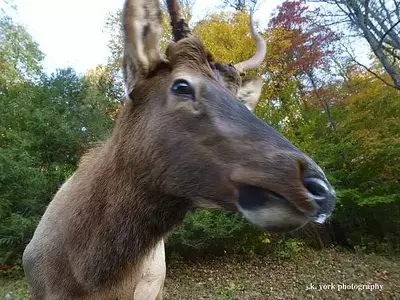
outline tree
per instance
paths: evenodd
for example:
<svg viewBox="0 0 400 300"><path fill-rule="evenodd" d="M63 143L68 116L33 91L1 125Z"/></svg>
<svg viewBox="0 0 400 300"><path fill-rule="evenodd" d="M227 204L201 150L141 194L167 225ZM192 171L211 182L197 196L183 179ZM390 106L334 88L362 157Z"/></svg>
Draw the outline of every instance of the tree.
<svg viewBox="0 0 400 300"><path fill-rule="evenodd" d="M241 11L246 9L249 10L253 9L257 3L257 0L224 0L223 3L225 7L230 7L236 10L237 11Z"/></svg>
<svg viewBox="0 0 400 300"><path fill-rule="evenodd" d="M0 85L10 85L25 81L34 81L39 79L41 72L44 55L40 50L38 45L29 34L24 27L16 23L9 17L5 16L0 18Z"/></svg>
<svg viewBox="0 0 400 300"><path fill-rule="evenodd" d="M182 11L184 19L185 19L188 23L191 18L191 14L195 1L196 0L176 0L178 1ZM164 12L168 12L167 3L168 0L161 0L160 3L161 8Z"/></svg>
<svg viewBox="0 0 400 300"><path fill-rule="evenodd" d="M330 29L324 26L317 25L315 21L319 15L319 11L310 9L300 1L285 1L279 6L275 15L269 23L267 35L268 57L266 61L266 70L268 91L266 95L268 99L275 99L273 105L282 111L287 123L294 126L300 121L302 105L308 106L314 105L312 100L316 99L316 105L324 109L331 127L335 128L335 122L330 112L329 97L326 97L325 86L329 75L329 68L330 62L335 53L334 45L338 38Z"/></svg>
<svg viewBox="0 0 400 300"><path fill-rule="evenodd" d="M16 10L16 6L13 0L3 0L2 4L1 2L0 5L0 17L3 17L9 15L10 11L14 11Z"/></svg>
<svg viewBox="0 0 400 300"><path fill-rule="evenodd" d="M110 134L113 122L112 114L116 109L116 102L111 102L105 91L108 87L103 85L102 70L94 70L82 78L71 69L58 70L50 76L42 75L40 81L35 83L26 82L0 87L0 148L0 264L14 259L21 254L26 244L29 240L45 208L62 183L73 173L80 157L99 140L103 140Z"/></svg>
<svg viewBox="0 0 400 300"><path fill-rule="evenodd" d="M249 24L249 15L244 11L231 13L227 12L222 12L218 14L214 14L203 20L197 24L193 31L201 40L207 49L217 61L227 63L237 63L247 59L253 55L256 47L255 42L250 35Z"/></svg>
<svg viewBox="0 0 400 300"><path fill-rule="evenodd" d="M319 17L319 10L315 10L311 11L306 5L300 1L285 1L277 8L277 14L271 20L268 27L270 31L280 28L284 30L284 38L290 40L290 45L285 49L284 58L288 60L287 66L289 73L295 72L295 75L303 75L311 69L324 68L328 67L329 57L333 54L332 43L336 41L339 37L333 31L326 27L316 24L315 20Z"/></svg>
<svg viewBox="0 0 400 300"><path fill-rule="evenodd" d="M400 62L400 2L396 0L385 1L381 0L352 1L342 0L315 0L315 2L321 2L330 4L337 8L327 13L328 22L336 24L341 23L346 24L348 29L355 31L365 38L374 53L390 76L393 83L384 79L376 73L371 71L368 67L356 61L360 65L382 80L387 84L400 90L400 70L399 66Z"/></svg>
<svg viewBox="0 0 400 300"><path fill-rule="evenodd" d="M400 102L398 101L399 93L396 89L391 88L358 67L350 72L347 95L342 99L340 105L345 109L340 120L337 133L340 137L336 144L336 157L339 151L348 153L347 161L343 159L343 166L336 173L340 202L342 206L338 209L336 219L343 224L347 224L350 229L357 229L358 233L348 234L349 238L356 244L369 243L374 244L378 240L387 245L387 251L392 251L400 241L400 180L400 143L397 137L400 130ZM382 72L378 75L387 80L388 75Z"/></svg>

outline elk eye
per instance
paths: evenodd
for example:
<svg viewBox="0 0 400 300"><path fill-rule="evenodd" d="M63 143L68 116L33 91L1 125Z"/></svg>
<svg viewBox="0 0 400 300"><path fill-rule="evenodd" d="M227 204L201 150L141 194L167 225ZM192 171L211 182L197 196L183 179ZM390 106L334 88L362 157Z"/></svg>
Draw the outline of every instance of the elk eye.
<svg viewBox="0 0 400 300"><path fill-rule="evenodd" d="M190 83L185 80L181 79L177 79L173 84L171 89L175 94L189 97L193 99L194 99L195 95L194 90L190 84Z"/></svg>

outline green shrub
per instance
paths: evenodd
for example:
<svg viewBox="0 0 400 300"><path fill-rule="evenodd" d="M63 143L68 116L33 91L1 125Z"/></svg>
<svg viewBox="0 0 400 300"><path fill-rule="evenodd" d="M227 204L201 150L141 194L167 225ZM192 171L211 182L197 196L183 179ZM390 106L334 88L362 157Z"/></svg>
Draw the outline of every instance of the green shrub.
<svg viewBox="0 0 400 300"><path fill-rule="evenodd" d="M252 225L240 215L221 211L199 210L193 213L189 213L184 220L183 224L177 228L168 236L167 243L167 249L171 251L176 251L183 254L214 253L214 254L247 252L251 251L258 252L265 250L266 241L261 238L264 236L262 230Z"/></svg>

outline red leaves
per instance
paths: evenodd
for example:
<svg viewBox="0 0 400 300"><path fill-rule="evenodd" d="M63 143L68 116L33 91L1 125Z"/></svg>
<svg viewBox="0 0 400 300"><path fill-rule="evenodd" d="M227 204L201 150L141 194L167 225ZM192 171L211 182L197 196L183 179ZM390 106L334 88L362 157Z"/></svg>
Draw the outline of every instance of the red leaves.
<svg viewBox="0 0 400 300"><path fill-rule="evenodd" d="M277 15L269 22L269 28L272 33L278 28L281 28L278 32L285 31L284 35L275 36L272 34L270 38L270 43L274 44L274 40L278 40L284 38L289 41L287 48L280 49L279 62L271 60L268 64L273 64L278 63L286 66L284 71L288 74L295 73L304 73L316 68L322 68L326 66L328 61L328 57L334 53L330 46L339 37L328 28L321 26L315 24L314 20L318 15L318 10L310 11L306 5L299 1L285 1L278 9Z"/></svg>

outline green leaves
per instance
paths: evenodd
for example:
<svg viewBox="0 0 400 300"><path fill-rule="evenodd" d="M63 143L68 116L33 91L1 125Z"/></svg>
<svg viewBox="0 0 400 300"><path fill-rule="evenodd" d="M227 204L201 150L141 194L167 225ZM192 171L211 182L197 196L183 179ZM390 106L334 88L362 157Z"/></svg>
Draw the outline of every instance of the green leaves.
<svg viewBox="0 0 400 300"><path fill-rule="evenodd" d="M0 113L0 201L0 255L3 259L12 260L20 254L32 235L37 223L51 199L60 186L74 171L81 155L96 142L103 139L110 133L114 121L108 116L108 112L116 109L116 102L112 102L103 92L102 82L94 78L80 78L72 69L60 70L49 76L41 75L39 83L16 83L0 89L0 105L2 109Z"/></svg>
<svg viewBox="0 0 400 300"><path fill-rule="evenodd" d="M223 211L214 211L200 210L194 213L189 213L184 220L184 224L175 230L168 238L167 247L171 250L178 251L182 253L219 252L228 251L231 253L242 251L244 249L248 250L253 247L265 248L261 238L263 231L252 225L242 217L237 214L228 213Z"/></svg>
<svg viewBox="0 0 400 300"><path fill-rule="evenodd" d="M38 45L32 38L23 26L16 23L9 17L0 17L0 85L5 86L27 81L35 81L39 79L42 69L42 65L41 65L44 55L39 49Z"/></svg>
<svg viewBox="0 0 400 300"><path fill-rule="evenodd" d="M299 1L287 1L279 9L270 26L263 34L267 41L268 53L261 67L250 75L262 76L265 83L256 114L281 132L292 142L316 161L326 172L338 195L338 204L334 217L336 223L346 227L346 237L352 244L363 245L364 240L397 245L400 239L400 93L345 62L339 74L344 80L330 81L338 74L329 74L331 68L321 71L331 58L330 44L334 39L329 30L314 27L309 11ZM38 220L58 188L74 171L81 155L96 143L108 137L118 110L118 103L124 96L119 63L122 51L121 37L119 33L119 13L109 17L107 26L112 36L109 44L110 58L107 66L97 66L83 76L78 76L73 69L57 70L53 75L44 74L42 68L43 54L33 39L23 27L6 17L0 18L0 263L17 259L31 236ZM235 251L244 248L265 247L261 232L239 216L221 212L201 211L187 216L183 225L171 234L168 246L183 251L203 250L217 252L225 249ZM194 31L218 61L230 63L247 59L254 53L255 45L249 34L248 15L242 11L232 13L221 13L212 15L197 24ZM167 15L162 13L164 32L161 43L164 50L170 37L170 25ZM375 65L373 71L388 79L381 66ZM327 108L337 125L334 131L327 115Z"/></svg>

